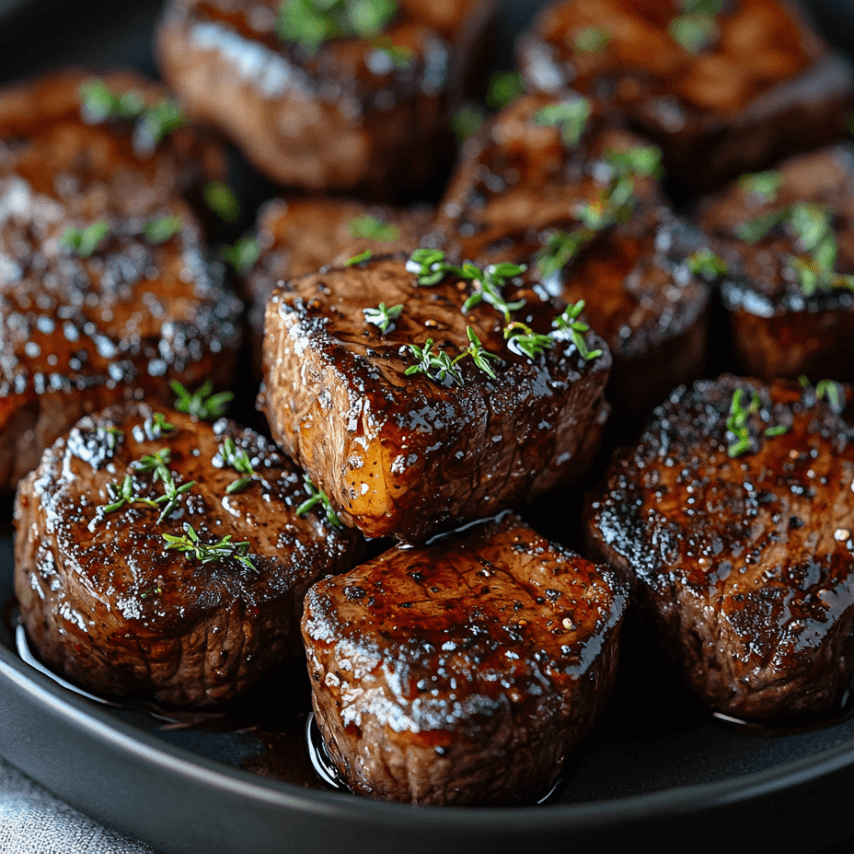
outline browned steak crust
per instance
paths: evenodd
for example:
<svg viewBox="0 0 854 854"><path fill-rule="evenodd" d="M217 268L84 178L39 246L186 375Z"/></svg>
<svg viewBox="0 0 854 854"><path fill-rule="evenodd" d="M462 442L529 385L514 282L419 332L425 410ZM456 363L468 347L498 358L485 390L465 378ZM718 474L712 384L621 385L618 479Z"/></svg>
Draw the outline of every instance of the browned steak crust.
<svg viewBox="0 0 854 854"><path fill-rule="evenodd" d="M68 71L0 92L0 429L0 489L8 490L37 464L41 452L84 413L142 393L170 401L169 381L176 378L193 388L208 377L219 385L229 381L239 337L240 302L224 288L221 264L209 262L200 226L181 195L207 174L217 174L220 155L185 128L175 131L153 151L141 144L130 123L82 121L78 90L89 75ZM85 229L100 221L109 225L109 234L87 258L62 242L69 229ZM137 91L151 105L162 101L166 93L134 76L119 74L104 79L115 92ZM158 244L146 237L146 226L163 217L179 217L180 232Z"/></svg>
<svg viewBox="0 0 854 854"><path fill-rule="evenodd" d="M611 465L603 498L594 502L587 536L592 553L636 581L638 601L683 671L688 684L713 707L743 718L763 718L829 709L846 690L854 665L851 632L854 619L854 490L854 430L826 399L816 401L816 390L779 380L766 387L757 381L724 375L716 381L699 381L692 389L680 388L653 415L637 446L620 454ZM760 397L757 411L749 416L747 438L752 450L734 457L737 435L726 427L736 390L741 389L743 409L750 410L754 392ZM784 435L765 436L764 431L780 424L788 428Z"/></svg>
<svg viewBox="0 0 854 854"><path fill-rule="evenodd" d="M830 212L832 233L838 249L834 267L836 273L854 274L854 151L850 145L839 145L790 158L778 165L772 173L745 177L700 204L697 222L717 242L732 271L732 279L723 284L722 297L730 319L734 347L741 367L748 373L763 378L809 376L816 380L825 377L848 379L854 376L854 294L850 288L822 288L806 296L795 274L790 259L804 253L803 244L787 225L776 226L756 242L747 242L739 236L740 228L800 202ZM767 195L750 189L763 177L778 189Z"/></svg>
<svg viewBox="0 0 854 854"><path fill-rule="evenodd" d="M332 39L322 44L316 53L280 40L275 27L279 0L258 0L237 4L214 0L173 0L168 5L156 39L161 70L195 119L215 125L237 144L260 171L283 184L311 189L363 190L385 196L420 187L433 175L448 145L448 104L468 75L468 60L475 55L496 4L474 0L453 0L449 3L402 2L399 13L385 31L382 42L411 52L410 62L395 63L372 40Z"/></svg>
<svg viewBox="0 0 854 854"><path fill-rule="evenodd" d="M510 351L503 337L502 316L484 302L465 314L461 310L472 286L450 275L433 287L420 287L402 255L378 257L357 266L333 268L298 278L277 289L268 304L264 343L265 388L259 400L275 439L342 508L342 519L371 536L393 535L418 543L433 533L532 499L561 482L571 482L587 471L608 411L603 395L611 364L608 352L586 362L566 336L556 333L553 346L533 361ZM501 362L494 361L495 380L477 368L469 357L459 363L462 382L434 380L423 373L405 374L419 362L406 345L425 346L428 338L451 359L469 347L468 326L487 350L500 356ZM517 314L540 333L548 333L559 310L530 289L510 285L505 298L528 300ZM382 302L403 310L385 334L366 321L364 312ZM589 349L604 347L602 340L591 334Z"/></svg>
<svg viewBox="0 0 854 854"><path fill-rule="evenodd" d="M30 641L49 665L87 688L109 695L149 696L168 704L200 706L227 701L300 648L296 631L305 590L322 575L351 568L358 554L356 534L337 528L314 510L300 517L295 511L307 498L302 474L266 439L223 418L212 426L166 409L165 416L176 429L158 435L148 404L130 404L88 416L46 451L38 468L20 483L16 506L15 590ZM157 523L163 505L154 508L138 503L105 513L115 494L106 490L129 474L135 494L154 499L167 488L149 472L136 471L131 463L166 448L172 453L169 465L176 486L196 481L167 518ZM184 536L183 524L189 523L203 543L212 544L229 535L236 542L247 542L252 568L229 556L206 564L166 547L163 534ZM230 494L225 490L243 475L224 462L223 445L228 438L246 452L257 475L244 490Z"/></svg>
<svg viewBox="0 0 854 854"><path fill-rule="evenodd" d="M629 591L605 566L597 566L543 539L513 515L420 548L398 547L342 576L322 581L309 590L302 624L317 720L333 762L354 791L371 796L421 804L493 804L534 797L554 782L570 749L585 734L605 704L616 672L618 635Z"/></svg>
<svg viewBox="0 0 854 854"><path fill-rule="evenodd" d="M569 87L596 100L607 114L650 137L663 147L669 174L692 187L709 188L748 169L755 169L787 154L832 141L843 134L852 92L851 72L844 61L834 56L793 4L784 0L733 0L713 19L709 44L688 50L672 35L679 32L680 3L669 0L557 0L540 13L531 32L520 41L519 58L526 84L532 91L557 92ZM690 30L697 34L697 16Z"/></svg>

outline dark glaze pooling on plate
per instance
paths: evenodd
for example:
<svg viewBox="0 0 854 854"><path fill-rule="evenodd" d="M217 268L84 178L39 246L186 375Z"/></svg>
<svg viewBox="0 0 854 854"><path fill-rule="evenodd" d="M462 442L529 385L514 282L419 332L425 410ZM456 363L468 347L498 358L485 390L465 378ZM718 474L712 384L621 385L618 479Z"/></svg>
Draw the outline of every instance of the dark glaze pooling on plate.
<svg viewBox="0 0 854 854"><path fill-rule="evenodd" d="M592 553L635 581L638 603L681 668L690 687L713 707L736 718L755 719L831 710L846 690L854 667L851 633L854 614L852 575L854 571L854 429L811 389L776 380L769 388L756 381L724 375L717 381L700 381L691 389L679 388L653 415L637 446L621 453L612 464L602 497L593 503L587 541ZM749 422L755 451L731 459L726 450L735 439L725 426L734 393L743 388L745 408L756 390L762 406ZM790 428L784 436L762 437L763 430L779 423Z"/></svg>
<svg viewBox="0 0 854 854"><path fill-rule="evenodd" d="M669 175L694 188L711 187L746 170L759 168L776 158L831 141L843 134L852 88L850 71L844 61L834 56L794 5L784 0L728 0L716 20L717 38L712 45L693 55L673 38L668 27L681 11L677 0L563 0L548 5L519 45L519 60L527 86L533 91L555 93L570 88L597 101L608 115L653 138L664 150ZM585 51L574 47L575 36L594 26L609 34L609 40L598 49Z"/></svg>
<svg viewBox="0 0 854 854"><path fill-rule="evenodd" d="M530 500L561 482L571 483L588 469L609 409L602 396L612 362L608 353L586 362L567 338L556 338L556 344L534 363L509 351L502 334L503 317L484 302L465 315L460 312L472 286L449 275L436 287L418 287L415 275L405 270L406 255L377 257L357 266L332 268L296 279L277 289L268 304L264 348L264 387L258 401L275 439L303 467L342 512L342 519L370 536L392 535L418 543L432 534ZM422 374L404 375L415 362L405 345L424 345L429 337L453 358L468 345L466 327L470 325L486 349L501 356L494 381L467 359L459 363L464 385L446 385ZM515 315L541 333L547 333L559 309L530 289L507 285L505 298L525 297L528 304ZM386 336L365 321L363 310L381 303L405 307ZM595 334L588 335L590 350L606 346Z"/></svg>
<svg viewBox="0 0 854 854"><path fill-rule="evenodd" d="M187 129L174 132L154 151L140 150L131 125L111 122L94 125L82 122L78 89L91 75L71 71L0 91L0 489L8 490L37 464L41 452L83 414L130 397L147 394L165 401L174 399L167 384L175 378L194 388L207 378L219 385L228 384L239 339L240 302L224 287L222 265L209 262L199 224L182 196L208 175L219 175L221 152ZM110 235L90 258L82 258L60 242L68 227L84 228L100 220L108 221ZM166 92L133 75L116 73L104 78L117 92L139 91L150 105L163 100ZM155 246L142 235L147 222L163 216L180 216L183 226L179 234Z"/></svg>
<svg viewBox="0 0 854 854"><path fill-rule="evenodd" d="M774 228L756 243L748 243L738 238L739 225L801 201L826 207L833 215L832 226L839 251L834 269L837 273L854 273L854 151L848 143L793 157L774 167L782 179L779 191L773 200L752 192L737 182L699 204L698 224L713 238L732 269L732 279L723 283L722 294L733 331L733 343L741 365L747 373L764 378L808 376L815 380L826 377L845 379L854 376L854 293L842 287L805 296L787 260L802 253L797 241L782 227Z"/></svg>
<svg viewBox="0 0 854 854"><path fill-rule="evenodd" d="M654 177L635 178L636 213L627 221L602 232L544 286L563 302L586 301L584 317L607 342L615 361L608 396L618 411L633 412L651 407L676 385L701 376L707 349L709 286L693 274L685 259L704 245L702 237L669 208ZM569 232L580 225L575 213L582 203L596 203L606 189L611 172L602 155L651 144L631 133L604 125L594 112L578 145L565 146L558 128L538 125L537 112L560 100L545 96L524 96L505 108L479 136L465 145L455 177L444 198L437 217L437 233L463 257L487 260L511 260L528 264L536 278L536 256L555 229Z"/></svg>
<svg viewBox="0 0 854 854"><path fill-rule="evenodd" d="M302 624L318 725L335 766L354 791L375 797L422 804L495 804L533 797L555 779L569 750L584 735L603 707L616 673L617 638L627 599L627 588L605 567L597 566L546 540L512 515L464 531L421 548L396 547L347 574L317 583L309 592Z"/></svg>
<svg viewBox="0 0 854 854"><path fill-rule="evenodd" d="M259 212L257 236L261 255L244 278L253 359L260 375L264 317L267 301L279 282L319 270L335 258L340 262L369 249L377 255L418 244L431 219L430 209L426 207L410 210L369 204L352 199L278 199L266 203ZM349 226L354 219L372 216L398 229L400 238L388 242L354 237Z"/></svg>
<svg viewBox="0 0 854 854"><path fill-rule="evenodd" d="M334 39L322 44L315 55L279 39L275 29L279 0L258 0L237 4L214 0L171 0L159 28L157 45L161 70L195 119L216 126L235 141L258 169L280 183L316 190L360 190L387 196L422 186L434 173L448 142L447 110L450 100L456 100L486 27L494 15L494 3L475 0L457 0L439 5L421 0L400 3L401 11L383 33L391 45L412 50L413 62L400 68L366 39Z"/></svg>
<svg viewBox="0 0 854 854"><path fill-rule="evenodd" d="M228 701L300 648L295 631L306 589L323 574L350 569L359 554L356 532L335 529L317 509L299 517L295 511L307 498L302 473L266 439L223 418L212 426L166 409L165 416L178 430L150 439L151 408L145 404L115 407L83 420L46 452L39 467L21 483L16 504L16 592L29 638L46 664L85 687L106 695L150 698L167 705L204 706ZM176 484L196 482L170 517L157 524L159 510L136 504L105 515L97 507L109 503L105 487L131 473L136 491L143 497L163 495L163 485L148 473L133 473L131 462L168 447ZM227 534L236 542L247 541L255 571L230 558L203 564L166 547L162 534L182 536L184 522L190 523L204 543L217 542ZM223 463L220 449L226 436L247 451L258 476L244 491L228 495L225 489L242 475ZM115 426L125 432L113 450L99 427Z"/></svg>

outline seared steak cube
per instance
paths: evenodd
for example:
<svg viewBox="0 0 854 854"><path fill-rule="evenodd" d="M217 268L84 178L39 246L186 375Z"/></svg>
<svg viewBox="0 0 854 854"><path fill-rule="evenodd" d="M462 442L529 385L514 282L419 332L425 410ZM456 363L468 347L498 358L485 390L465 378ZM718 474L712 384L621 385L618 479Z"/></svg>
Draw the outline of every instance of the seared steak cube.
<svg viewBox="0 0 854 854"><path fill-rule="evenodd" d="M247 273L244 279L249 312L249 321L253 356L260 371L264 318L267 301L278 282L319 270L335 259L344 260L369 248L376 252L389 251L418 243L430 220L429 209L404 210L368 204L353 200L317 199L275 199L266 204L259 213L258 224L259 259Z"/></svg>
<svg viewBox="0 0 854 854"><path fill-rule="evenodd" d="M845 406L845 389L825 382L814 388L777 380L767 387L757 381L725 375L715 381L700 381L691 388L679 388L653 415L637 445L613 460L603 496L593 503L588 538L592 553L636 581L638 603L681 668L690 687L716 709L743 718L764 718L830 709L845 693L854 667L854 584L854 428L837 413Z"/></svg>
<svg viewBox="0 0 854 854"><path fill-rule="evenodd" d="M505 302L513 324L483 298L479 283L442 270L443 260L421 266L401 255L385 256L300 277L277 289L268 303L264 339L264 388L259 400L275 439L342 510L342 519L372 537L392 535L417 543L435 532L534 498L557 484L578 478L588 467L608 411L603 395L611 360L600 339L590 333L585 342L551 326L561 311L534 290L508 279L491 299ZM516 346L527 344L516 337L506 340L504 330L517 331L524 325L543 346L527 355Z"/></svg>
<svg viewBox="0 0 854 854"><path fill-rule="evenodd" d="M792 152L829 142L843 133L852 90L851 74L845 62L833 54L794 5L786 0L735 0L694 9L678 0L560 0L546 7L520 45L520 61L527 86L533 91L556 93L568 87L597 101L606 114L654 139L663 148L668 173L691 187L711 187L746 170L758 168Z"/></svg>
<svg viewBox="0 0 854 854"><path fill-rule="evenodd" d="M170 0L158 32L158 48L161 71L181 97L190 115L223 131L261 172L281 183L313 190L358 188L386 196L421 187L437 170L449 141L448 104L460 96L453 89L464 81L495 9L493 2L458 0L440 5L413 1L366 8L392 12L390 19L380 14L370 35L354 18L360 11L350 2L337 9L316 9L319 27L311 28L310 12L296 0L252 0L238 4L215 0Z"/></svg>
<svg viewBox="0 0 854 854"><path fill-rule="evenodd" d="M395 548L342 576L322 580L309 591L302 623L316 719L333 763L351 788L360 794L419 804L496 804L529 799L549 789L573 745L586 733L606 702L616 672L618 636L629 591L613 573L545 540L513 515L418 548Z"/></svg>
<svg viewBox="0 0 854 854"><path fill-rule="evenodd" d="M306 589L325 574L351 568L357 556L357 535L335 525L336 517L303 506L308 496L302 474L266 439L223 418L212 426L170 410L156 414L147 403L113 407L83 420L45 452L39 467L20 484L16 505L15 590L30 641L47 664L89 689L109 695L151 697L168 704L200 706L221 703L240 693L268 670L299 650L297 627ZM179 538L190 551L171 546L168 537Z"/></svg>
<svg viewBox="0 0 854 854"><path fill-rule="evenodd" d="M215 174L221 154L185 128L166 133L182 121L162 90L127 74L94 80L74 71L0 91L0 443L0 490L8 490L37 464L41 452L83 414L144 393L164 401L173 399L168 384L174 378L194 388L207 378L220 385L229 382L239 338L240 302L224 288L222 266L209 261L199 224L181 195L206 173Z"/></svg>
<svg viewBox="0 0 854 854"><path fill-rule="evenodd" d="M604 126L595 115L584 119L591 106L583 99L524 96L505 108L479 137L466 144L455 177L441 205L436 225L441 235L467 259L508 258L531 267L552 294L569 303L585 299L585 317L607 342L615 359L608 399L621 411L635 411L654 406L674 385L700 377L706 359L708 286L695 272L690 262L704 247L703 238L671 211L664 200L655 176L656 150L631 133ZM596 222L591 213L606 209ZM620 194L630 186L628 201Z"/></svg>
<svg viewBox="0 0 854 854"><path fill-rule="evenodd" d="M699 224L717 242L731 269L732 277L722 285L722 297L729 315L735 352L745 372L765 379L798 376L848 378L854 376L854 168L854 150L848 145L840 145L787 159L773 171L747 175L699 206Z"/></svg>

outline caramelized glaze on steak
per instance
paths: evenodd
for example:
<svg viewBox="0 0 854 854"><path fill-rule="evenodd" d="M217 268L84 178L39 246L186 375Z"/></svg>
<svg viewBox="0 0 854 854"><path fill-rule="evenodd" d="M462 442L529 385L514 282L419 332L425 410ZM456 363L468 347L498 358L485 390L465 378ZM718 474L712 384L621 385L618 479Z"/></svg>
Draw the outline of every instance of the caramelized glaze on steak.
<svg viewBox="0 0 854 854"><path fill-rule="evenodd" d="M496 804L529 799L547 790L559 773L568 752L587 731L604 706L616 672L618 637L629 591L605 566L596 566L539 536L516 516L506 516L419 548L395 548L342 576L321 581L309 591L302 623L316 718L333 763L354 791L370 796L420 804Z"/></svg>
<svg viewBox="0 0 854 854"><path fill-rule="evenodd" d="M480 41L494 13L494 3L462 0L439 4L420 2L402 3L400 12L381 38L383 43L410 51L411 61L398 64L369 40L333 39L322 44L315 55L302 46L283 42L276 33L277 0L258 0L237 4L214 0L173 0L167 6L157 39L161 70L195 119L216 126L237 144L259 170L280 183L314 190L359 188L384 197L422 186L435 172L449 143L447 116L449 100L455 100L454 88L468 77L468 60L477 54Z"/></svg>
<svg viewBox="0 0 854 854"><path fill-rule="evenodd" d="M608 397L618 411L631 412L646 409L659 402L672 387L700 376L705 363L708 328L709 286L693 273L687 259L704 245L703 237L670 210L654 177L634 178L635 212L630 218L601 232L558 272L543 281L550 293L566 303L585 299L585 319L606 340L615 360ZM537 258L556 231L569 232L578 229L581 206L600 202L613 175L606 156L649 145L646 141L625 131L604 126L594 113L577 145L566 145L559 128L541 125L540 112L562 102L546 96L523 96L501 111L483 133L465 146L453 181L440 207L436 228L447 244L456 246L461 257L489 260L508 258L528 265L537 277Z"/></svg>
<svg viewBox="0 0 854 854"><path fill-rule="evenodd" d="M750 175L700 203L697 222L719 245L732 270L732 278L723 284L722 297L730 318L736 355L745 371L761 378L809 376L843 379L854 377L854 294L847 288L820 289L808 297L800 285L789 259L802 254L804 246L786 225L775 227L757 242L749 243L739 237L739 229L745 224L800 202L820 206L831 213L833 234L838 250L834 268L837 273L854 274L854 152L850 145L839 145L790 158L775 167L778 189L769 196L750 190Z"/></svg>
<svg viewBox="0 0 854 854"><path fill-rule="evenodd" d="M249 305L249 321L253 356L260 372L264 319L267 300L279 282L319 270L336 259L341 262L368 249L375 253L389 252L417 244L431 221L431 213L427 207L410 211L384 206L372 205L354 200L316 198L312 199L273 199L259 211L258 224L259 260L244 278L247 301ZM381 240L365 238L358 227L369 217L387 224L389 228Z"/></svg>
<svg viewBox="0 0 854 854"><path fill-rule="evenodd" d="M845 62L833 54L793 4L782 0L731 0L714 20L710 42L694 51L685 48L672 34L679 31L680 3L672 0L558 0L541 12L531 32L520 41L519 58L526 85L533 91L556 93L568 87L597 101L606 114L654 139L663 148L669 174L695 188L711 187L746 170L758 168L789 153L826 143L842 135L852 92L851 72Z"/></svg>
<svg viewBox="0 0 854 854"><path fill-rule="evenodd" d="M636 582L637 601L682 669L689 686L715 708L742 718L764 718L830 709L847 688L854 663L851 636L854 620L854 490L854 429L811 389L778 380L766 387L757 381L725 375L715 381L699 381L692 389L680 388L653 415L637 445L617 456L610 468L603 497L593 503L587 539L592 553ZM735 390L743 389L743 407L748 409L755 391L761 404L749 420L750 451L735 457L727 455L738 439L726 426ZM765 430L779 424L789 428L785 435L763 436Z"/></svg>
<svg viewBox="0 0 854 854"><path fill-rule="evenodd" d="M534 498L561 482L572 482L588 469L609 409L602 396L612 362L608 353L586 362L566 337L556 335L553 346L533 362L510 351L503 339L503 317L484 302L464 315L461 310L472 286L449 275L435 287L420 287L400 256L380 256L357 266L333 268L293 280L275 291L267 307L264 346L264 388L259 400L277 442L342 509L342 518L369 536L393 535L416 543L438 531ZM452 359L468 346L467 327L471 328L487 350L500 356L493 380L466 358L459 363L463 384L437 381L422 373L405 374L417 362L407 345L423 346L429 338ZM548 333L558 309L529 288L507 287L506 299L526 298L526 306L515 314L540 333ZM364 311L381 303L404 306L401 314L385 335L365 320ZM604 348L603 341L590 334L589 349Z"/></svg>
<svg viewBox="0 0 854 854"><path fill-rule="evenodd" d="M77 91L88 75L68 71L0 92L0 433L0 489L8 490L37 464L41 452L84 413L142 393L170 401L169 381L176 378L192 388L208 378L221 385L229 381L239 338L240 302L224 287L222 266L209 261L199 224L181 195L201 179L205 160L211 160L209 174L215 174L219 152L204 145L188 129L175 132L153 152L138 150L130 125L83 123ZM101 220L110 226L110 234L89 258L61 244L68 228L84 229ZM137 90L152 104L165 97L163 91L129 75L112 75L105 81L118 92ZM175 236L155 245L144 236L147 223L165 216L179 216L183 228Z"/></svg>
<svg viewBox="0 0 854 854"><path fill-rule="evenodd" d="M266 439L223 418L212 426L167 409L164 416L177 429L157 435L147 403L113 407L84 419L46 451L39 467L20 484L16 505L15 590L29 638L47 664L85 687L110 696L149 696L167 704L202 706L223 702L242 692L273 666L300 649L296 631L306 589L322 575L351 568L358 554L356 534L335 527L314 509L301 517L295 512L307 497L302 474ZM101 508L113 502L107 486L131 476L135 494L152 499L165 493L165 486L150 473L135 470L132 462L167 448L171 455L169 466L177 486L196 481L169 516L158 524L160 509L136 503L105 514ZM189 523L203 543L215 543L225 536L247 543L252 569L230 556L206 564L166 547L163 535L184 536L183 523ZM247 454L257 475L244 490L229 495L226 489L243 475L227 464L223 446L228 437Z"/></svg>

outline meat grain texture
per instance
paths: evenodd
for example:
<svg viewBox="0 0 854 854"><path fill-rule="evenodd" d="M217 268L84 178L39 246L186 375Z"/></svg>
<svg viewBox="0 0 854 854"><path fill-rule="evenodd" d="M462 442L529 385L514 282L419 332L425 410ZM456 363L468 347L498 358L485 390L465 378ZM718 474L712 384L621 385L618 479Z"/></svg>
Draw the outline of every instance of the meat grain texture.
<svg viewBox="0 0 854 854"><path fill-rule="evenodd" d="M690 188L710 188L749 169L757 169L793 152L825 144L843 135L852 93L852 76L846 61L834 55L795 5L785 0L744 0L723 4L722 12L709 18L701 11L683 23L681 4L672 0L557 0L542 10L530 32L520 40L518 54L525 82L531 91L557 94L569 88L595 100L609 117L653 139L663 148L668 173Z"/></svg>
<svg viewBox="0 0 854 854"><path fill-rule="evenodd" d="M815 389L780 381L764 386L756 380L727 376L677 389L653 415L637 445L617 456L610 468L603 496L593 503L587 538L590 552L633 581L641 609L681 668L688 685L713 707L733 716L758 719L831 709L847 689L854 665L851 635L854 627L854 430ZM733 457L728 454L739 438L726 428L733 397L741 388L744 410L754 410L748 419L749 452ZM786 427L783 435L765 435L765 430Z"/></svg>
<svg viewBox="0 0 854 854"><path fill-rule="evenodd" d="M218 385L229 383L240 336L240 301L225 288L222 265L210 261L199 224L183 197L205 178L217 176L222 167L221 152L188 129L176 129L156 146L138 123L107 120L81 112L80 88L91 76L73 70L0 91L0 461L0 490L12 490L18 479L36 466L41 452L82 415L122 400L147 395L165 401L173 399L168 383L174 378L193 388L208 378ZM166 92L133 75L112 74L103 81L117 95L132 92L151 107L165 102ZM86 258L64 242L70 229L84 230L100 222L110 229ZM146 228L166 217L178 217L179 232L160 240L148 239Z"/></svg>
<svg viewBox="0 0 854 854"><path fill-rule="evenodd" d="M129 404L86 417L46 451L38 468L21 483L16 501L15 590L29 639L46 664L88 689L110 696L152 698L167 705L204 706L225 702L240 693L288 656L300 652L298 625L305 590L324 574L349 569L357 561L359 540L356 533L333 527L325 515L314 509L301 516L295 511L308 497L302 473L263 437L224 418L211 425L167 409L163 414L175 430L161 431L148 404ZM163 508L136 503L105 513L127 475L134 494L151 500L165 494L165 485L149 471L140 471L134 461L167 449L175 486L196 482L162 523L157 521ZM230 556L206 563L167 547L164 535L185 536L184 523L190 523L202 543L213 544L230 535L235 543L246 542L251 567ZM256 473L244 490L228 494L227 488L246 475L235 470L223 448L228 438L247 455Z"/></svg>
<svg viewBox="0 0 854 854"><path fill-rule="evenodd" d="M504 340L502 316L484 302L465 314L461 310L473 286L450 275L432 287L419 286L403 255L377 257L355 266L333 268L293 280L276 290L268 303L264 343L264 386L258 401L276 441L330 497L347 524L358 526L367 536L393 536L419 543L434 533L532 499L561 482L571 482L584 474L592 461L609 408L603 397L612 361L606 349L600 357L586 361L566 334L555 332L552 347L534 360L512 353ZM468 347L467 327L471 328L485 349L499 356L493 380L467 357L458 364L462 382L406 371L420 363L407 345L428 345L454 359ZM506 300L526 299L517 314L540 333L548 333L559 308L520 283L506 287ZM386 333L367 321L364 312L381 304L404 307ZM589 349L605 348L600 338L590 334Z"/></svg>
<svg viewBox="0 0 854 854"><path fill-rule="evenodd" d="M770 172L746 176L700 203L697 222L711 238L730 267L730 277L722 284L722 297L729 316L735 353L744 372L769 380L775 377L799 377L849 379L854 377L854 293L851 288L822 284L812 293L805 293L791 259L808 255L799 230L792 229L792 206L811 211L811 220L819 223L827 215L827 232L837 249L831 265L835 273L854 275L854 149L847 143L788 158ZM755 240L744 240L741 231L766 218L779 215L783 219Z"/></svg>
<svg viewBox="0 0 854 854"><path fill-rule="evenodd" d="M421 804L498 804L530 799L549 790L572 746L587 732L606 702L616 671L619 630L627 601L627 586L605 567L595 565L537 535L516 516L506 516L420 548L396 548L342 576L320 582L309 591L302 624L316 718L333 762L353 791L374 797Z"/></svg>

